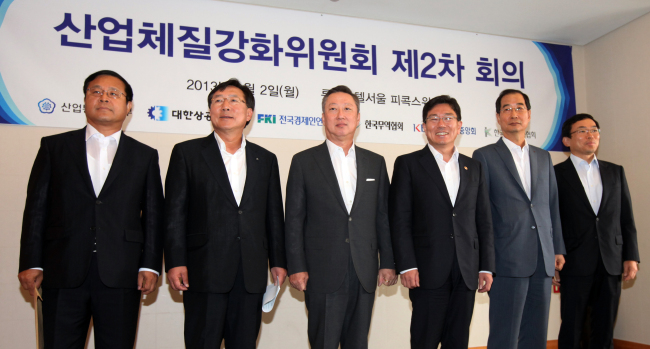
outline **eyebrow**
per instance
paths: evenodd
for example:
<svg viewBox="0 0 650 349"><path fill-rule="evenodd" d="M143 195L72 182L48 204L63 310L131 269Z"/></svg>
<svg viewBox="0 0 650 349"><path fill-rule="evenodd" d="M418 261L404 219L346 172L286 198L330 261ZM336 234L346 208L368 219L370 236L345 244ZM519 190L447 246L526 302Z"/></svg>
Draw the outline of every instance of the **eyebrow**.
<svg viewBox="0 0 650 349"><path fill-rule="evenodd" d="M231 97L235 97L242 98L239 95L235 94L231 94L226 96ZM212 98L220 96L220 97L224 97L225 95L223 94L214 94Z"/></svg>
<svg viewBox="0 0 650 349"><path fill-rule="evenodd" d="M441 116L456 116L452 113L443 113L445 114L441 114ZM438 114L431 114L427 115L427 117L436 116L438 116Z"/></svg>
<svg viewBox="0 0 650 349"><path fill-rule="evenodd" d="M523 103L517 103L513 104L508 104L502 105L501 109L502 108L503 108L507 106L517 105L518 106L522 106L525 104Z"/></svg>

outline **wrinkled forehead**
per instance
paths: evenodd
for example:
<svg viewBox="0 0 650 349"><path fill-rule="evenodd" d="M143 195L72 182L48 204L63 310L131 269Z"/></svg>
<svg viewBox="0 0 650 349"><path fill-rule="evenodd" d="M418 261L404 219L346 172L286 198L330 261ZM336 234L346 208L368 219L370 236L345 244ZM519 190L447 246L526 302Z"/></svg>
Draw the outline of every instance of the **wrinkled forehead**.
<svg viewBox="0 0 650 349"><path fill-rule="evenodd" d="M88 84L88 88L100 88L107 89L111 88L119 90L124 91L126 86L121 80L113 76L107 75L100 75L93 80Z"/></svg>

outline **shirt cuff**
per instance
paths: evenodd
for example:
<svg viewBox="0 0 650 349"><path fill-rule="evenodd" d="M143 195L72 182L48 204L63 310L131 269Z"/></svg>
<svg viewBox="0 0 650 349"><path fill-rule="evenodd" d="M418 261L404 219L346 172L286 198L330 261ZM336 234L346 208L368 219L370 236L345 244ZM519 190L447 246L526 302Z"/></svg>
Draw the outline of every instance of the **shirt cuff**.
<svg viewBox="0 0 650 349"><path fill-rule="evenodd" d="M493 275L493 273L489 271L479 271L479 273L486 273L492 275Z"/></svg>
<svg viewBox="0 0 650 349"><path fill-rule="evenodd" d="M417 268L410 268L412 269L408 269L400 272L400 274L404 274L405 273L413 270L417 270Z"/></svg>
<svg viewBox="0 0 650 349"><path fill-rule="evenodd" d="M146 268L141 268L140 267L139 272L142 271L148 271L154 273L158 276L160 275L159 272L156 271L152 269Z"/></svg>
<svg viewBox="0 0 650 349"><path fill-rule="evenodd" d="M35 268L29 268L32 269L39 270L43 271L43 268L37 267Z"/></svg>

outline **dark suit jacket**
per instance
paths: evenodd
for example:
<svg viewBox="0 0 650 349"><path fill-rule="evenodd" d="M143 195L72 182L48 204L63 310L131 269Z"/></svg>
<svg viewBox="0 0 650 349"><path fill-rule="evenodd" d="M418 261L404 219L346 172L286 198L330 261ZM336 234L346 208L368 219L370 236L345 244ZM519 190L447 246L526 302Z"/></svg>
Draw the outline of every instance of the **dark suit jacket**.
<svg viewBox="0 0 650 349"><path fill-rule="evenodd" d="M243 195L239 207L236 202L214 133L206 137L177 144L173 149L166 179L165 222L165 270L186 265L192 292L228 293L233 286L239 263L243 263L243 271L246 290L251 293L263 293L267 284L269 266L286 268L283 209L277 159L274 154L251 142L245 142L247 172Z"/></svg>
<svg viewBox="0 0 650 349"><path fill-rule="evenodd" d="M531 199L527 196L518 173L511 153L502 138L495 143L475 150L472 157L481 162L490 196L495 248L496 276L517 277L531 277L536 270L538 254L537 246L540 241L547 276L553 276L555 271L554 264L555 255L566 253L563 240L559 212L557 186L550 154L546 151L530 144L529 148L531 179Z"/></svg>
<svg viewBox="0 0 650 349"><path fill-rule="evenodd" d="M555 166L560 202L560 211L564 240L567 250L566 263L562 271L562 275L580 276L591 275L595 272L598 262L597 258L601 256L607 272L612 275L622 275L624 261L639 261L637 234L633 215L630 195L623 167L606 161L598 160L603 189L601 204L597 215L594 213L575 167L570 158Z"/></svg>
<svg viewBox="0 0 650 349"><path fill-rule="evenodd" d="M294 155L289 174L286 195L286 234L287 256L290 275L300 272L309 272L307 292L320 293L331 293L339 289L348 271L349 258L352 258L359 279L366 292L373 292L376 288L378 268L395 269L390 237L387 209L389 183L385 162L383 157L355 145L357 169L357 183L354 202L349 215L344 203L326 143L324 143ZM378 263L378 251L382 257Z"/></svg>
<svg viewBox="0 0 650 349"><path fill-rule="evenodd" d="M109 174L98 197L95 195L88 167L84 129L78 130L43 138L29 180L21 240L20 271L41 266L44 270L43 288L73 288L81 285L87 275L96 241L96 254L100 278L106 286L120 288L137 288L138 268L149 268L160 272L162 261L162 220L163 198L157 151L122 134Z"/></svg>
<svg viewBox="0 0 650 349"><path fill-rule="evenodd" d="M478 289L478 271L495 271L494 246L489 198L480 163L459 153L460 184L455 204L451 203L445 183L436 161L427 145L424 149L398 157L395 163L389 199L389 214L393 248L397 269L401 271L418 267L421 288L434 289L440 287L447 280L455 258L457 258L462 276L469 289Z"/></svg>

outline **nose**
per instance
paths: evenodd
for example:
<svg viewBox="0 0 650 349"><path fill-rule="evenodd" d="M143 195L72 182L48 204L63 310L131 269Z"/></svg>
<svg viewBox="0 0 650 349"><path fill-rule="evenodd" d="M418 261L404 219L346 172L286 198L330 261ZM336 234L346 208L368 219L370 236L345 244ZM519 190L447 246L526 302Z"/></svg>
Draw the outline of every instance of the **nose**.
<svg viewBox="0 0 650 349"><path fill-rule="evenodd" d="M225 99L222 104L222 110L229 110L230 108L230 101L229 103L228 99Z"/></svg>

